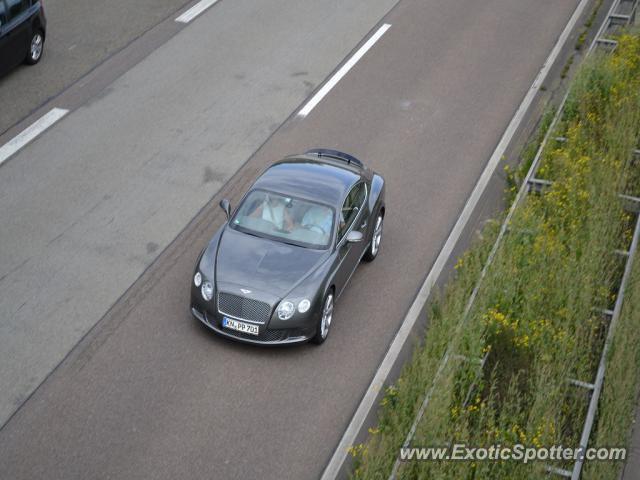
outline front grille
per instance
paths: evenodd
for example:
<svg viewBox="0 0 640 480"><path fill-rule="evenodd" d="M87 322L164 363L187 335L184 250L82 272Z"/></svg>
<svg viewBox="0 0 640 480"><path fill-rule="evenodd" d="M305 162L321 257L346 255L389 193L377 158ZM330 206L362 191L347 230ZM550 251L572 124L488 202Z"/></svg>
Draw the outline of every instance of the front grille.
<svg viewBox="0 0 640 480"><path fill-rule="evenodd" d="M274 341L281 341L285 340L288 336L286 330L267 330L262 332L257 336L242 332L235 331L230 329L224 329L224 332L236 337L239 338L257 341L265 341L269 342Z"/></svg>
<svg viewBox="0 0 640 480"><path fill-rule="evenodd" d="M302 337L302 332L298 329L292 329L264 330L257 336L242 332L235 331L230 329L224 329L224 332L238 338L251 340L265 342L278 342L287 340L291 338Z"/></svg>
<svg viewBox="0 0 640 480"><path fill-rule="evenodd" d="M218 309L221 314L237 318L264 324L269 320L271 313L271 306L267 303L232 294L223 292L218 293Z"/></svg>

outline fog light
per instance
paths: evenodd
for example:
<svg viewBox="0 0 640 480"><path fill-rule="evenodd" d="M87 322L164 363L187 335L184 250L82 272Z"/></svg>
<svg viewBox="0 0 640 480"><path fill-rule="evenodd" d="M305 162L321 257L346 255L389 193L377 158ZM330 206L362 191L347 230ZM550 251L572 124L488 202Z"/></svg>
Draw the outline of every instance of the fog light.
<svg viewBox="0 0 640 480"><path fill-rule="evenodd" d="M205 281L202 285L201 292L202 296L206 301L210 301L212 299L213 293L213 286L210 281Z"/></svg>

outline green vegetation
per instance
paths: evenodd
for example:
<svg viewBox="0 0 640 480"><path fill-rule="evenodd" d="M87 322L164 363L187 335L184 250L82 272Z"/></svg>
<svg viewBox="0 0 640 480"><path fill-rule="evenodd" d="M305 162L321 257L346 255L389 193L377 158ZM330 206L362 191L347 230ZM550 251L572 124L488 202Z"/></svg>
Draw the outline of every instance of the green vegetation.
<svg viewBox="0 0 640 480"><path fill-rule="evenodd" d="M567 61L564 66L560 76L562 80L566 78L571 67L573 63L575 55L572 54Z"/></svg>
<svg viewBox="0 0 640 480"><path fill-rule="evenodd" d="M514 200L518 190L533 162L540 146L545 136L553 121L555 114L555 108L550 107L546 109L539 122L535 132L532 136L531 140L526 144L521 153L520 160L516 169L512 169L507 165L504 169L506 174L507 192L507 203L511 203Z"/></svg>
<svg viewBox="0 0 640 480"><path fill-rule="evenodd" d="M613 251L629 247L635 217L624 211L617 193L639 194L640 184L632 154L640 137L640 36L624 34L613 55L597 55L582 67L574 83L562 117L551 137L564 137L564 141L549 141L537 176L555 182L541 193L529 195L516 212L462 329L458 329L466 304L497 233L498 223L489 224L474 247L457 262L455 278L437 301L432 302L426 339L404 370L396 385L386 390L377 427L371 430L368 443L354 447L355 478L387 478L426 391L431 386L448 344L456 355L472 359L488 358L483 367L457 356L450 360L435 383L429 406L417 429L412 446L437 446L454 442L475 445L578 445L588 402L586 391L567 382L567 378L593 382L608 322L597 308L613 308L624 259ZM633 301L640 298L640 267L636 266L612 349L597 422L591 437L591 446L626 444L639 375L633 375L640 361L640 308ZM513 462L409 462L401 465L399 478L540 478L545 472L543 463L524 464ZM585 478L614 478L621 464L603 463L585 465ZM572 464L555 462L553 466L570 469Z"/></svg>
<svg viewBox="0 0 640 480"><path fill-rule="evenodd" d="M636 369L640 364L640 262L637 256L625 296L623 311L610 352L604 389L600 399L598 422L592 436L594 444L603 446L628 445L631 426L634 418L638 395L638 373ZM582 478L586 480L618 480L622 463L611 464L599 462L592 462L585 465Z"/></svg>
<svg viewBox="0 0 640 480"><path fill-rule="evenodd" d="M589 31L593 24L597 16L599 10L603 3L603 0L597 0L597 1L589 17L585 23L581 32L576 42L575 47L576 50L581 50L584 45L587 36Z"/></svg>

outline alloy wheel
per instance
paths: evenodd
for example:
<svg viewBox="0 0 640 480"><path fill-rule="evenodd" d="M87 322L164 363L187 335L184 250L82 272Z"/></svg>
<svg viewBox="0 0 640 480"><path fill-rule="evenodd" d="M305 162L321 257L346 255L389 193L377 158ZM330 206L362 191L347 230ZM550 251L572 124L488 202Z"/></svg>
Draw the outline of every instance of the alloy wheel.
<svg viewBox="0 0 640 480"><path fill-rule="evenodd" d="M325 300L322 313L321 328L320 332L323 339L327 337L332 319L333 307L333 294L329 293Z"/></svg>
<svg viewBox="0 0 640 480"><path fill-rule="evenodd" d="M371 253L373 256L377 255L382 238L383 226L383 218L380 214L377 218L373 236L371 244Z"/></svg>
<svg viewBox="0 0 640 480"><path fill-rule="evenodd" d="M35 33L32 39L30 49L30 57L33 62L37 62L42 54L43 46L43 38L42 34L38 32L39 33Z"/></svg>

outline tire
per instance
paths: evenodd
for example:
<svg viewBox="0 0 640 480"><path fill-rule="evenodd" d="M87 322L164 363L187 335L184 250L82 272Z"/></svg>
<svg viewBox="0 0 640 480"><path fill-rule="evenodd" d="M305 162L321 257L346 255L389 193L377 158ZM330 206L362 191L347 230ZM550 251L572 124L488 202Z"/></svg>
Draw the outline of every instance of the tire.
<svg viewBox="0 0 640 480"><path fill-rule="evenodd" d="M374 230L373 230L370 244L366 252L363 257L363 260L370 262L374 260L378 255L383 233L383 224L384 216L382 212L378 212L375 223Z"/></svg>
<svg viewBox="0 0 640 480"><path fill-rule="evenodd" d="M29 65L34 65L38 63L41 59L44 47L44 43L45 39L43 31L40 29L38 29L33 31L29 46L29 51L28 51L25 59L25 63Z"/></svg>
<svg viewBox="0 0 640 480"><path fill-rule="evenodd" d="M335 295L333 289L330 289L323 299L321 315L316 330L316 334L311 340L312 343L319 345L323 343L328 336L332 319L333 313Z"/></svg>

